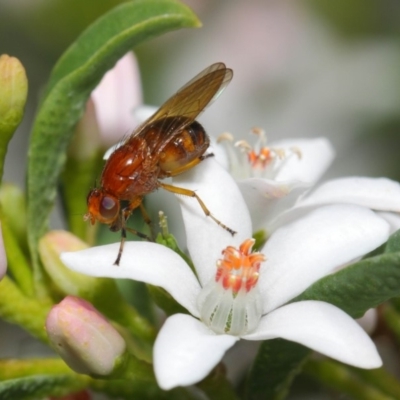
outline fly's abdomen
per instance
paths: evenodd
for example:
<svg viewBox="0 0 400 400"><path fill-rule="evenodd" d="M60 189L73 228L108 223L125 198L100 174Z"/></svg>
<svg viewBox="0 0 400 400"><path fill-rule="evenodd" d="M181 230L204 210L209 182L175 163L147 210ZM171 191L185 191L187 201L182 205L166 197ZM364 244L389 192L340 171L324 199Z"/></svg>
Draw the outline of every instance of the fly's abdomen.
<svg viewBox="0 0 400 400"><path fill-rule="evenodd" d="M194 121L189 125L164 148L160 157L160 166L162 171L170 175L175 175L197 164L200 160L202 156L209 146L209 139L203 127L196 121Z"/></svg>

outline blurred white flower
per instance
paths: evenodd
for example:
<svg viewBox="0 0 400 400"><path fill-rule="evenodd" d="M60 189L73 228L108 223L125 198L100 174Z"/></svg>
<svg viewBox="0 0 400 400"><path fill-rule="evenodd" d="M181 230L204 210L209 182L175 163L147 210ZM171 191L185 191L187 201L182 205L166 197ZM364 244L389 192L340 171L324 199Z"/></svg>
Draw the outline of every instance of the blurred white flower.
<svg viewBox="0 0 400 400"><path fill-rule="evenodd" d="M351 204L363 206L381 212L380 216L391 224L391 233L400 228L400 217L396 213L400 213L400 183L386 178L348 177L335 179L314 187L315 184L326 171L333 161L334 151L332 146L326 138L304 139L287 139L267 144L264 132L258 129L253 132L258 135L258 141L253 147L242 139L233 144L233 136L229 134L222 134L214 146L217 160L226 167L237 180L241 191L250 211L254 230L263 230L267 237L280 226L297 217L301 214L328 204ZM219 145L225 149L225 155L218 147Z"/></svg>
<svg viewBox="0 0 400 400"><path fill-rule="evenodd" d="M177 178L180 186L194 189L218 218L238 233L233 237L204 215L193 199L179 198L185 225L188 249L196 269L196 276L188 267L184 260L170 249L153 243L127 242L119 268L113 266L119 244L98 247L62 255L62 261L73 270L90 275L134 279L162 287L192 314L177 314L168 318L158 335L154 350L155 373L160 386L165 389L193 384L204 378L221 359L226 351L240 338L251 340L266 340L280 337L297 342L343 362L363 368L375 368L381 366L381 360L372 341L353 319L335 306L320 301L306 301L286 304L320 278L332 272L335 268L371 251L386 241L389 233L389 225L367 208L351 205L334 205L321 207L276 230L259 253L251 253L252 240L248 239L252 233L250 216L239 190L230 175L211 158Z"/></svg>

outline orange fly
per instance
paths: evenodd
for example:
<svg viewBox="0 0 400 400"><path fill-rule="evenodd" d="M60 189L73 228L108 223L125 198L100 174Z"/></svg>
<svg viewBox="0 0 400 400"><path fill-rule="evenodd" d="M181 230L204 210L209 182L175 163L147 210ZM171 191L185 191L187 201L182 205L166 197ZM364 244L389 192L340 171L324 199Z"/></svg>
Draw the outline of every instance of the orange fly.
<svg viewBox="0 0 400 400"><path fill-rule="evenodd" d="M194 191L161 182L160 179L175 176L195 166L211 154L204 155L210 143L205 130L195 119L212 100L216 99L233 77L233 72L222 63L215 63L204 70L190 81L160 107L160 109L134 131L109 157L102 172L99 188L92 189L87 196L88 212L83 218L94 224L96 220L110 226L111 231L121 231L121 242L115 265L120 262L127 231L145 239L152 240L147 236L126 226L126 222L133 210L139 207L146 222L151 223L142 203L145 195L161 188L176 194L184 195L196 198L204 213L233 235L236 233L212 215L202 200ZM126 202L128 206L122 207L121 202Z"/></svg>

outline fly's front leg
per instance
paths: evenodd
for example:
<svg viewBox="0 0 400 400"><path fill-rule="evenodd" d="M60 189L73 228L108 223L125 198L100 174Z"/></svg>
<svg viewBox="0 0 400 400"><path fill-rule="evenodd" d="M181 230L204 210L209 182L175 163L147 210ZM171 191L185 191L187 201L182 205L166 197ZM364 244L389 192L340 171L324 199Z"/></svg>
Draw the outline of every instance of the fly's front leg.
<svg viewBox="0 0 400 400"><path fill-rule="evenodd" d="M206 216L208 216L212 219L219 225L233 236L236 232L224 224L215 217L213 216L199 196L193 191L188 189L176 187L172 185L170 185L160 182L160 187L164 188L164 189L173 193L187 196L195 198L198 202Z"/></svg>
<svg viewBox="0 0 400 400"><path fill-rule="evenodd" d="M121 234L121 240L117 258L113 265L119 265L123 250L124 244L126 240L126 231L127 231L143 239L150 241L153 241L150 237L134 229L130 228L126 226L127 221L134 209L138 207L138 206L143 207L141 203L143 198L138 198L128 204L128 206L121 210L120 224Z"/></svg>
<svg viewBox="0 0 400 400"><path fill-rule="evenodd" d="M153 228L151 224L151 219L144 206L143 207L143 203L141 203L139 207L143 218L145 222L149 227L151 234L151 235L154 239L155 236L154 235Z"/></svg>

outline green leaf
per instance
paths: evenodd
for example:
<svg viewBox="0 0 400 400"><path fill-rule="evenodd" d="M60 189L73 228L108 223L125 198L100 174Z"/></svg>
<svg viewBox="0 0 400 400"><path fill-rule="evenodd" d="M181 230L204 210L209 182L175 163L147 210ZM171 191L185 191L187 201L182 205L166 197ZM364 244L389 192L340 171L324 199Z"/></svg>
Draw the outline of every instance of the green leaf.
<svg viewBox="0 0 400 400"><path fill-rule="evenodd" d="M393 234L391 236L386 244L384 252L387 253L400 252L400 229Z"/></svg>
<svg viewBox="0 0 400 400"><path fill-rule="evenodd" d="M246 389L245 398L248 400L276 400L285 398L289 387L293 379L299 372L308 355L311 351L302 345L282 339L275 339L264 341L251 368L246 384Z"/></svg>
<svg viewBox="0 0 400 400"><path fill-rule="evenodd" d="M0 400L35 400L49 396L60 396L79 391L87 385L80 380L77 380L75 375L38 375L34 376L19 378L0 382Z"/></svg>
<svg viewBox="0 0 400 400"><path fill-rule="evenodd" d="M91 92L99 82L104 74L108 70L128 51L134 46L147 39L174 29L200 26L199 21L189 8L175 0L137 0L125 3L115 8L91 25L64 54L54 68L42 102L34 123L29 152L28 169L28 224L29 244L37 274L39 279L37 247L38 240L46 232L50 213L54 203L58 178L65 163L67 147L73 132L73 128L83 113L86 102ZM77 193L77 197L86 195Z"/></svg>
<svg viewBox="0 0 400 400"><path fill-rule="evenodd" d="M311 300L318 300L327 302L335 305L343 310L354 318L360 318L368 309L377 307L380 304L392 298L400 295L400 252L396 252L365 259L343 269L332 275L322 278L311 286L304 292L292 301Z"/></svg>

